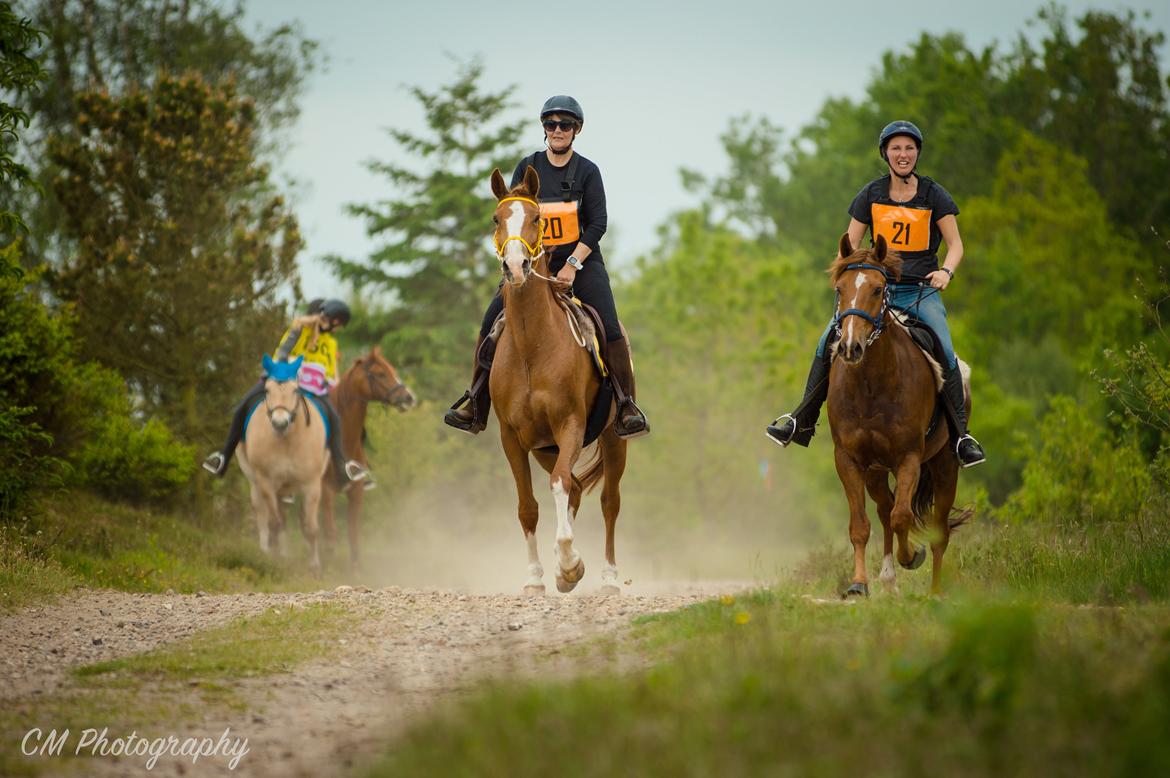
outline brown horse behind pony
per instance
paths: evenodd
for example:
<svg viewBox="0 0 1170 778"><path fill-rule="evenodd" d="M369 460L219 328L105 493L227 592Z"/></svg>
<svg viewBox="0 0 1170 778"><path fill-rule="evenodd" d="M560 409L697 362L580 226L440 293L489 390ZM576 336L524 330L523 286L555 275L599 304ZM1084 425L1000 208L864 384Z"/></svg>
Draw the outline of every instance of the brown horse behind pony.
<svg viewBox="0 0 1170 778"><path fill-rule="evenodd" d="M854 550L854 575L845 596L869 595L865 551L871 529L865 506L866 491L876 504L883 529L883 560L880 579L888 587L894 587L893 542L897 537L897 560L906 569L915 569L925 560L925 547L911 551L910 530L928 529L933 558L931 589L940 592L942 559L952 530L967 518L951 518L960 466L948 443L949 433L946 423L937 423L935 412L938 393L936 370L889 307L889 285L900 279L902 261L880 235L872 249L854 251L846 233L840 240L840 257L829 267L838 302L835 320L840 331L829 378L828 413L834 444L836 468L850 508L850 537ZM892 491L888 479L892 473L896 487ZM965 403L970 415L970 392ZM968 367L960 362L966 378Z"/></svg>
<svg viewBox="0 0 1170 778"><path fill-rule="evenodd" d="M368 467L369 463L364 447L363 431L370 402L379 403L405 411L415 405L416 399L412 392L400 379L394 366L385 357L376 345L370 352L358 359L341 378L331 396L341 421L345 456ZM361 512L364 499L364 489L358 484L347 490L347 522L351 569L359 565L359 537ZM332 545L336 540L336 526L334 514L334 504L337 493L336 481L328 470L322 480L323 523L327 541Z"/></svg>
<svg viewBox="0 0 1170 778"><path fill-rule="evenodd" d="M491 188L499 202L494 213L495 243L502 268L505 327L497 345L489 385L493 408L500 423L501 440L515 480L518 496L518 517L528 545L528 576L523 590L527 593L542 593L545 589L535 536L539 510L533 493L529 456L530 452L549 474L557 512L555 554L557 561L556 583L559 591L571 591L584 575L584 564L573 544L573 526L582 494L604 478L601 500L606 532L606 566L602 572L602 594L619 592L614 546L615 525L620 508L620 481L626 465L626 442L615 435L611 421L598 439L596 457L579 477L572 473L582 451L586 421L601 384L587 351L576 342L557 299L557 282L549 276L548 255L541 247L543 225L538 202L539 178L530 166L519 186L509 192L498 169L492 173Z"/></svg>

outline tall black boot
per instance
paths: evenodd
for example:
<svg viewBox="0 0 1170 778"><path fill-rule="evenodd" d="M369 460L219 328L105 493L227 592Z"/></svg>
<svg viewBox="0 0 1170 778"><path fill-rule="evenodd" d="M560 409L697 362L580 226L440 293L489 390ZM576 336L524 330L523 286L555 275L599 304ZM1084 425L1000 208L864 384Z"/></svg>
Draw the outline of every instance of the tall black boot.
<svg viewBox="0 0 1170 778"><path fill-rule="evenodd" d="M968 433L963 382L960 368L956 367L945 370L942 391L943 404L953 439L956 443L955 453L962 467L966 468L985 462L985 455L980 443Z"/></svg>
<svg viewBox="0 0 1170 778"><path fill-rule="evenodd" d="M608 367L611 380L615 384L620 399L614 422L614 429L618 437L627 439L641 436L650 433L649 424L644 414L634 401L636 388L629 348L625 338L607 342Z"/></svg>
<svg viewBox="0 0 1170 778"><path fill-rule="evenodd" d="M782 447L794 442L804 447L808 446L814 433L821 408L827 399L829 378L831 363L831 344L826 344L824 357L814 357L806 383L806 388L802 401L792 413L783 415L766 428L766 435Z"/></svg>
<svg viewBox="0 0 1170 778"><path fill-rule="evenodd" d="M227 437L221 450L214 452L206 457L202 465L205 470L221 478L225 474L234 452L242 438L247 415L251 409L265 393L265 382L262 380L251 388L234 410L232 421Z"/></svg>
<svg viewBox="0 0 1170 778"><path fill-rule="evenodd" d="M490 372L497 341L489 337L477 340L471 387L445 414L443 422L457 429L474 435L486 428L490 406L489 383Z"/></svg>

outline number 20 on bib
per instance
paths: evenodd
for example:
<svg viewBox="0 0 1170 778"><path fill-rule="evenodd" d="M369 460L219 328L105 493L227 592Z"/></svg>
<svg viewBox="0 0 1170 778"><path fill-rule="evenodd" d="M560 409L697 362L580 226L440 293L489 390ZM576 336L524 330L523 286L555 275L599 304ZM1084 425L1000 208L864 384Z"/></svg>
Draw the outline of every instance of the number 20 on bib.
<svg viewBox="0 0 1170 778"><path fill-rule="evenodd" d="M885 238L891 249L902 251L926 251L929 247L931 216L932 210L878 204L871 205L871 214L873 222L872 230L875 238L880 235Z"/></svg>
<svg viewBox="0 0 1170 778"><path fill-rule="evenodd" d="M545 245L556 246L574 244L579 241L578 203L574 201L565 202L561 201L540 203L540 212L545 222L543 241Z"/></svg>

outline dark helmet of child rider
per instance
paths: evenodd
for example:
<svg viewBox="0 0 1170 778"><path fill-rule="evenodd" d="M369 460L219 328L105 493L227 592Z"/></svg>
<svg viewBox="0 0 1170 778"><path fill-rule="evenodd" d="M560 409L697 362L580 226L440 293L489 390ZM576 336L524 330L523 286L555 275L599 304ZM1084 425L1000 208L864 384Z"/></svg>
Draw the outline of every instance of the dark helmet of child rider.
<svg viewBox="0 0 1170 778"><path fill-rule="evenodd" d="M329 328L333 330L335 322L343 326L348 325L351 318L351 313L347 304L341 300L335 299L330 299L323 302L320 311Z"/></svg>
<svg viewBox="0 0 1170 778"><path fill-rule="evenodd" d="M902 120L896 120L886 125L879 135L879 153L884 162L889 163L886 149L891 139L898 136L906 136L914 139L920 154L923 146L923 137L921 132L913 122ZM903 181L908 183L910 176L914 175L916 168L916 163L914 168L904 176L896 173Z"/></svg>

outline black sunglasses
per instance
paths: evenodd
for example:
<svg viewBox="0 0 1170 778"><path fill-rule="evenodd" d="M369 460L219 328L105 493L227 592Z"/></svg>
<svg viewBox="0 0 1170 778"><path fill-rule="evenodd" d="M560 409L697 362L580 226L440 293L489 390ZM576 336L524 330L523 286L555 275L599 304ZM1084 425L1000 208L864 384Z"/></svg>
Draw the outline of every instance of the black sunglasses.
<svg viewBox="0 0 1170 778"><path fill-rule="evenodd" d="M545 130L550 132L555 130L558 128L563 131L569 131L574 129L578 126L576 121L568 120L557 121L549 120L543 121L543 126Z"/></svg>

